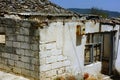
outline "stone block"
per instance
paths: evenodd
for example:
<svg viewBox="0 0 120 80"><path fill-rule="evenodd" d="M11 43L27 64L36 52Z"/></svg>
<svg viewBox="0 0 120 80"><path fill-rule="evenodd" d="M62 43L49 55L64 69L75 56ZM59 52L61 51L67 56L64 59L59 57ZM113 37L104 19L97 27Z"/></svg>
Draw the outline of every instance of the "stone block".
<svg viewBox="0 0 120 80"><path fill-rule="evenodd" d="M21 41L20 46L21 48L26 49L30 49L30 44L28 43L22 43Z"/></svg>
<svg viewBox="0 0 120 80"><path fill-rule="evenodd" d="M6 46L5 48L5 52L8 53L13 53L13 47L12 46L10 47ZM4 47L3 48L4 50Z"/></svg>
<svg viewBox="0 0 120 80"><path fill-rule="evenodd" d="M24 68L29 70L31 65L27 63L24 63Z"/></svg>
<svg viewBox="0 0 120 80"><path fill-rule="evenodd" d="M25 69L22 68L22 69L21 73L25 76L30 76L31 74L29 70Z"/></svg>
<svg viewBox="0 0 120 80"><path fill-rule="evenodd" d="M0 25L0 32L3 33L5 32L5 27L1 27Z"/></svg>
<svg viewBox="0 0 120 80"><path fill-rule="evenodd" d="M29 28L25 28L23 27L21 28L20 29L20 34L25 35L29 35Z"/></svg>
<svg viewBox="0 0 120 80"><path fill-rule="evenodd" d="M39 49L39 45L37 44L31 44L31 50L38 50Z"/></svg>
<svg viewBox="0 0 120 80"><path fill-rule="evenodd" d="M41 65L40 68L41 73L43 71L47 71L52 69L52 65L51 64L47 64L45 65Z"/></svg>
<svg viewBox="0 0 120 80"><path fill-rule="evenodd" d="M20 42L13 42L13 47L15 47L20 48L21 44L20 46Z"/></svg>
<svg viewBox="0 0 120 80"><path fill-rule="evenodd" d="M24 55L27 56L31 56L30 50L24 50Z"/></svg>
<svg viewBox="0 0 120 80"><path fill-rule="evenodd" d="M13 46L13 42L11 41L6 41L6 46L11 47Z"/></svg>
<svg viewBox="0 0 120 80"><path fill-rule="evenodd" d="M15 54L10 54L10 56L12 60L17 60L15 61L19 60L19 56Z"/></svg>
<svg viewBox="0 0 120 80"><path fill-rule="evenodd" d="M42 80L45 80L46 76L46 72L40 72L39 74L40 76L38 77Z"/></svg>
<svg viewBox="0 0 120 80"><path fill-rule="evenodd" d="M40 65L45 65L46 63L46 58L40 58Z"/></svg>
<svg viewBox="0 0 120 80"><path fill-rule="evenodd" d="M46 48L47 50L56 49L56 43L48 43L47 45L46 43Z"/></svg>
<svg viewBox="0 0 120 80"><path fill-rule="evenodd" d="M57 61L61 61L65 59L63 55L58 55L57 57Z"/></svg>
<svg viewBox="0 0 120 80"><path fill-rule="evenodd" d="M13 72L21 74L22 69L20 68L14 67L13 70Z"/></svg>
<svg viewBox="0 0 120 80"><path fill-rule="evenodd" d="M23 22L22 22L21 26L23 27L30 28L31 24L30 22L25 21Z"/></svg>
<svg viewBox="0 0 120 80"><path fill-rule="evenodd" d="M6 28L6 34L13 34L14 32L14 28Z"/></svg>
<svg viewBox="0 0 120 80"><path fill-rule="evenodd" d="M30 63L30 57L24 56L22 56L21 59L21 61L25 62Z"/></svg>
<svg viewBox="0 0 120 80"><path fill-rule="evenodd" d="M52 64L52 69L54 69L59 68L63 66L63 62L56 62Z"/></svg>
<svg viewBox="0 0 120 80"><path fill-rule="evenodd" d="M46 62L47 64L57 62L57 56L51 56L46 58Z"/></svg>
<svg viewBox="0 0 120 80"><path fill-rule="evenodd" d="M17 35L17 41L24 41L25 39L25 37L21 35Z"/></svg>
<svg viewBox="0 0 120 80"><path fill-rule="evenodd" d="M24 40L25 42L29 42L30 40L29 41L29 36L24 36Z"/></svg>
<svg viewBox="0 0 120 80"><path fill-rule="evenodd" d="M9 58L10 60L10 53L2 53L2 56L6 58Z"/></svg>
<svg viewBox="0 0 120 80"><path fill-rule="evenodd" d="M47 77L51 77L57 75L56 70L57 69L54 70L46 71L46 75Z"/></svg>
<svg viewBox="0 0 120 80"><path fill-rule="evenodd" d="M52 55L54 56L62 54L62 50L52 49L54 50L51 50Z"/></svg>
<svg viewBox="0 0 120 80"><path fill-rule="evenodd" d="M20 55L24 55L24 49L16 49L16 54Z"/></svg>
<svg viewBox="0 0 120 80"><path fill-rule="evenodd" d="M66 66L70 66L70 62L71 61L67 60L63 62L63 65Z"/></svg>
<svg viewBox="0 0 120 80"><path fill-rule="evenodd" d="M48 56L46 51L44 52L39 52L39 58L46 58Z"/></svg>
<svg viewBox="0 0 120 80"><path fill-rule="evenodd" d="M65 68L63 68L65 67L61 68L57 70L58 74L59 76L59 74L63 74L65 72Z"/></svg>
<svg viewBox="0 0 120 80"><path fill-rule="evenodd" d="M32 61L30 63L37 65L39 65L39 59L30 57L30 61Z"/></svg>
<svg viewBox="0 0 120 80"><path fill-rule="evenodd" d="M39 48L41 52L46 51L46 48L45 44L41 44L40 43Z"/></svg>
<svg viewBox="0 0 120 80"><path fill-rule="evenodd" d="M14 66L14 60L10 60L9 58L8 63L9 64L7 65Z"/></svg>
<svg viewBox="0 0 120 80"><path fill-rule="evenodd" d="M24 68L24 62L19 61L15 61L15 66L20 68Z"/></svg>

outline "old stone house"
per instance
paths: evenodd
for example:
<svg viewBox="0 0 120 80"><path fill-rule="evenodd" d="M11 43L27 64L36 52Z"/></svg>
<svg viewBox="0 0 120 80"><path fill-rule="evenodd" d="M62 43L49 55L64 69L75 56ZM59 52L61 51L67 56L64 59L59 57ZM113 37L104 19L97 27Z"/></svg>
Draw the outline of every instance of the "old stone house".
<svg viewBox="0 0 120 80"><path fill-rule="evenodd" d="M0 3L0 36L2 39L0 42L0 69L8 72L12 72L16 74L22 75L31 79L32 80L52 80L56 77L61 75L70 74L74 75L78 78L82 78L83 74L86 72L92 75L98 75L102 70L102 73L107 73L110 75L115 68L115 63L117 58L118 50L119 30L120 24L119 26L119 21L118 19L112 20L91 20L93 19L87 20L80 20L78 15L75 13L66 10L54 4L47 0L5 0L1 0ZM108 65L109 66L104 66L104 65Z"/></svg>

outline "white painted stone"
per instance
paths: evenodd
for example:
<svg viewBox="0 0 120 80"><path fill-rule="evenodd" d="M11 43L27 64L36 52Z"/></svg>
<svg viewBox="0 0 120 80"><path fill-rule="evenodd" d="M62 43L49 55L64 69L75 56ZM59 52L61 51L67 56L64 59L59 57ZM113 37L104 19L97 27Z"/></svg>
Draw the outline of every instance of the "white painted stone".
<svg viewBox="0 0 120 80"><path fill-rule="evenodd" d="M51 77L56 75L56 68L55 70L51 70L46 72L47 77Z"/></svg>
<svg viewBox="0 0 120 80"><path fill-rule="evenodd" d="M59 68L63 66L63 62L56 62L52 64L52 69L54 69Z"/></svg>
<svg viewBox="0 0 120 80"><path fill-rule="evenodd" d="M103 32L108 31L112 31L113 30L113 26L109 25L102 25L101 28L102 33Z"/></svg>
<svg viewBox="0 0 120 80"><path fill-rule="evenodd" d="M47 50L56 49L56 43L48 43L50 44L46 44L46 48Z"/></svg>
<svg viewBox="0 0 120 80"><path fill-rule="evenodd" d="M63 65L66 66L70 66L70 62L71 61L67 60L63 62Z"/></svg>
<svg viewBox="0 0 120 80"><path fill-rule="evenodd" d="M42 72L43 71L47 71L52 69L52 65L50 64L46 64L48 65L44 65L40 66L40 71Z"/></svg>
<svg viewBox="0 0 120 80"><path fill-rule="evenodd" d="M65 59L63 55L58 55L57 57L57 61L61 61Z"/></svg>
<svg viewBox="0 0 120 80"><path fill-rule="evenodd" d="M57 62L57 56L51 56L46 58L46 62L47 64Z"/></svg>
<svg viewBox="0 0 120 80"><path fill-rule="evenodd" d="M99 32L99 23L95 23L94 21L87 21L89 22L85 22L85 31L86 33L90 33Z"/></svg>

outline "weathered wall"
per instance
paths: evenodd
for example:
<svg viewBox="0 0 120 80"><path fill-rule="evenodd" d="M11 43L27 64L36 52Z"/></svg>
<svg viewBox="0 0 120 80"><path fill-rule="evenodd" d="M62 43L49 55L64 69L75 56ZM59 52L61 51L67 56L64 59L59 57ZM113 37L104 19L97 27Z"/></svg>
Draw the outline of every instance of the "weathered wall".
<svg viewBox="0 0 120 80"><path fill-rule="evenodd" d="M112 25L108 23L104 24L100 24L99 22L90 21L86 21L85 24L85 33L95 33L100 31L104 33L104 32L108 32L116 30L118 31L116 32L114 38L115 36L115 40L113 48L114 48L113 64L114 67L115 65L115 61L119 62L116 60L117 54L118 53L119 55L119 52L117 52L118 50L118 45L119 41L118 43L119 35L119 25ZM94 74L95 72L96 74L101 71L101 66L100 68L101 64L100 62L99 64L97 63L93 64L95 63L91 64L86 66L85 67L84 71L89 73L92 74L91 72L91 68ZM108 52L108 49L106 49L106 52Z"/></svg>
<svg viewBox="0 0 120 80"><path fill-rule="evenodd" d="M5 44L0 44L0 69L5 70L9 72L12 72L18 74L23 75L32 79L33 79L37 80L39 77L39 44L38 46L39 41L38 28L37 30L34 26L34 23L29 21L17 20L10 19L4 18L0 18L0 32L4 32L6 37L5 37L6 39Z"/></svg>
<svg viewBox="0 0 120 80"><path fill-rule="evenodd" d="M57 76L67 73L72 73L74 75L78 75L78 73L82 73L83 68L84 64L84 36L82 39L82 45L76 46L76 26L83 23L77 22L65 22L65 25L64 22L59 22L59 21L57 22L53 22L46 26L42 29L40 29L40 62L41 60L40 65L41 79L51 79L51 80Z"/></svg>

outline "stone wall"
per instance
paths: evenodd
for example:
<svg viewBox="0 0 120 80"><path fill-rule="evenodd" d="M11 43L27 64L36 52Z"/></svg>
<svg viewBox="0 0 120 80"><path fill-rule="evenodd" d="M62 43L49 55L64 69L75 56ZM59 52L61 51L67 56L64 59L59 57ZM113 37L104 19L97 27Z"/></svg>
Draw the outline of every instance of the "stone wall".
<svg viewBox="0 0 120 80"><path fill-rule="evenodd" d="M50 25L45 27L41 29L39 29L40 33L40 50L39 54L40 58L40 79L43 80L53 80L55 77L66 74L67 72L67 68L71 67L70 66L70 62L67 57L67 55L66 57L63 53L63 25L61 25L61 22L57 22L57 23L50 24Z"/></svg>
<svg viewBox="0 0 120 80"><path fill-rule="evenodd" d="M28 77L32 79L38 80L39 76L39 44L38 46L39 40L38 30L35 26L34 28L34 22L23 20L16 20L4 18L0 18L0 33L4 33L5 35L5 40L6 38L5 44L0 44L0 69L4 70L8 72L12 72L17 74L22 75L26 77Z"/></svg>

